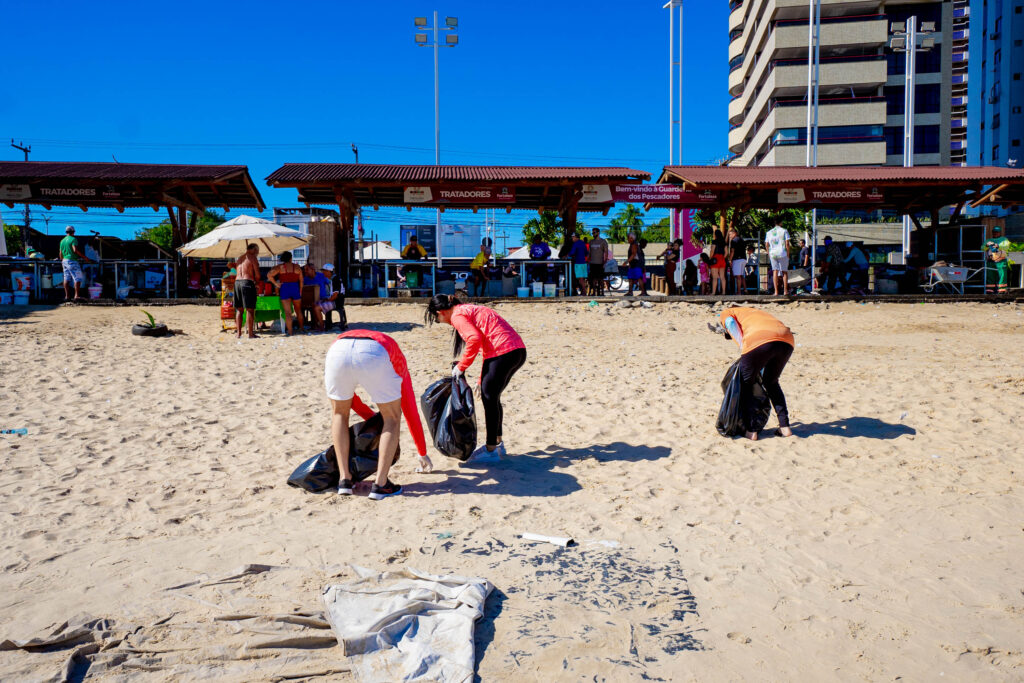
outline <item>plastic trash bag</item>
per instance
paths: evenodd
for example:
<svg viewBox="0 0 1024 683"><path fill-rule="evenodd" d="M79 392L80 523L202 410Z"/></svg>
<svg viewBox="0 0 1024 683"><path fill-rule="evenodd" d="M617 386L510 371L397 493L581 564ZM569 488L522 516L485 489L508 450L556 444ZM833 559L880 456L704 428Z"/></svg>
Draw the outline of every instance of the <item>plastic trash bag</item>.
<svg viewBox="0 0 1024 683"><path fill-rule="evenodd" d="M718 432L723 436L732 437L744 435L746 431L755 432L761 431L766 425L769 419L771 411L771 404L759 376L751 392L751 399L755 404L752 413L753 424L748 425L744 424L744 412L741 405L742 378L739 369L740 360L737 360L727 371L722 382L722 387L724 395L716 425Z"/></svg>
<svg viewBox="0 0 1024 683"><path fill-rule="evenodd" d="M383 417L378 413L365 421L349 427L349 461L353 482L359 482L373 476L377 470L380 438L383 426ZM288 484L314 493L337 487L340 480L340 470L337 463L334 445L302 463L288 478ZM397 448L393 464L398 462L401 448Z"/></svg>
<svg viewBox="0 0 1024 683"><path fill-rule="evenodd" d="M444 455L466 461L475 449L477 444L477 429L474 397L465 377L447 377L430 385L421 396L421 408L429 428L434 445Z"/></svg>

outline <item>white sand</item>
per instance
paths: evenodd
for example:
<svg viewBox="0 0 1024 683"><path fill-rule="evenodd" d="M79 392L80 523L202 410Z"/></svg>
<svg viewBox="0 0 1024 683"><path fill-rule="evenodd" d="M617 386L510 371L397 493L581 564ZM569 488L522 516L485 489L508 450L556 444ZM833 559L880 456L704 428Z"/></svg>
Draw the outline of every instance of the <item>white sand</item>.
<svg viewBox="0 0 1024 683"><path fill-rule="evenodd" d="M1021 310L1007 305L799 305L767 307L793 327L799 345L782 380L799 438L750 442L720 438L714 430L722 376L736 348L706 331L709 307L662 303L649 310L586 310L582 304L500 305L527 342L529 361L507 390L505 437L513 457L487 470L463 470L433 450L434 474L413 474L413 446L405 429L395 479L406 486L406 495L381 502L305 493L284 484L295 465L327 445L329 417L322 382L322 361L333 335L242 341L219 331L217 307L156 308L157 318L185 333L165 340L130 336L137 309L66 308L0 320L0 428L28 427L26 437L0 436L1 638L30 638L80 613L113 619L120 631L137 631L112 652L137 652L91 669L100 678L192 679L262 680L309 671L348 677L338 648L251 648L264 620L214 621L221 611L262 616L320 609L319 587L336 577L350 577L349 561L375 569L407 564L429 572L484 576L498 588L477 631L482 680L905 680L1021 680L1024 676L1024 371ZM394 335L407 354L417 392L444 373L450 356L449 328L423 328L420 306L351 307L350 320ZM72 650L0 652L0 678L40 680L57 674ZM288 568L226 583L166 590L201 576L223 577L247 562ZM521 541L523 531L620 543L564 549Z"/></svg>

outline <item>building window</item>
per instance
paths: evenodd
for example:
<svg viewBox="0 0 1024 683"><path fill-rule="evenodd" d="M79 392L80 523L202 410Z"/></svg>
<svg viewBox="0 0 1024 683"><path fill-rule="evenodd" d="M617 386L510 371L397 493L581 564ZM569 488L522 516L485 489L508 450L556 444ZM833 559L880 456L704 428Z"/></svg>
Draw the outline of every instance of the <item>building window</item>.
<svg viewBox="0 0 1024 683"><path fill-rule="evenodd" d="M992 149L992 162L995 163L999 161L999 146L995 145Z"/></svg>
<svg viewBox="0 0 1024 683"><path fill-rule="evenodd" d="M884 136L883 127L878 125L853 125L849 126L841 126L819 127L818 132L818 141L823 144L831 143L860 142L881 140ZM805 127L793 128L779 129L772 138L772 144L777 146L792 145L805 145L807 140Z"/></svg>
<svg viewBox="0 0 1024 683"><path fill-rule="evenodd" d="M886 143L886 153L888 156L897 155L902 155L903 151L903 131L902 127L884 127L884 135Z"/></svg>
<svg viewBox="0 0 1024 683"><path fill-rule="evenodd" d="M1023 111L1022 110L1020 106L1014 106L1012 109L1012 113L1015 114L1019 114Z"/></svg>
<svg viewBox="0 0 1024 683"><path fill-rule="evenodd" d="M1020 81L1021 79L1021 73L1015 73L1013 76L1013 80L1016 81Z"/></svg>
<svg viewBox="0 0 1024 683"><path fill-rule="evenodd" d="M999 128L1001 124L1001 116L998 112L993 115L991 129L994 130Z"/></svg>
<svg viewBox="0 0 1024 683"><path fill-rule="evenodd" d="M941 84L926 84L915 86L915 114L939 113L941 109ZM901 115L905 113L904 90L903 86L885 86L884 91L886 102L887 115Z"/></svg>
<svg viewBox="0 0 1024 683"><path fill-rule="evenodd" d="M934 154L940 151L939 145L940 135L939 126L915 126L914 154Z"/></svg>
<svg viewBox="0 0 1024 683"><path fill-rule="evenodd" d="M1011 146L1015 147L1019 147L1020 145L1020 141L1019 139L1015 139L1011 141Z"/></svg>
<svg viewBox="0 0 1024 683"><path fill-rule="evenodd" d="M940 73L942 70L942 51L938 47L924 52L918 52L916 58L916 71L918 74L929 73ZM887 61L887 71L888 75L901 75L905 74L905 53L889 53L886 55Z"/></svg>
<svg viewBox="0 0 1024 683"><path fill-rule="evenodd" d="M1001 33L1002 23L1002 16L996 18L994 33L997 34Z"/></svg>

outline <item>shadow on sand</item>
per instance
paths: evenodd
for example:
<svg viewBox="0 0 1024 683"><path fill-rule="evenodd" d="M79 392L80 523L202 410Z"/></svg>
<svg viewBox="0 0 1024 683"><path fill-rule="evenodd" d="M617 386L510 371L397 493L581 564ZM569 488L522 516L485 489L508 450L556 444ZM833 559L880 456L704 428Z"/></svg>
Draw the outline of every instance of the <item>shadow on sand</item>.
<svg viewBox="0 0 1024 683"><path fill-rule="evenodd" d="M47 305L36 305L18 306L8 305L0 306L0 325L18 324L13 321L21 318L26 317L38 312L54 310L59 306L55 304L49 304ZM34 322L24 321L28 324L34 324Z"/></svg>
<svg viewBox="0 0 1024 683"><path fill-rule="evenodd" d="M370 330L388 334L390 333L410 331L418 328L422 328L423 324L419 323L399 322L381 322L377 323L350 323L347 331Z"/></svg>
<svg viewBox="0 0 1024 683"><path fill-rule="evenodd" d="M848 438L857 438L862 437L881 440L890 440L906 435L915 435L917 430L906 425L888 423L874 418L860 417L850 417L826 423L805 423L795 425L794 435L801 438L806 438L816 435L838 436Z"/></svg>
<svg viewBox="0 0 1024 683"><path fill-rule="evenodd" d="M403 493L413 496L441 494L445 493L460 494L474 493L497 494L521 497L558 497L568 495L582 489L574 475L554 469L567 468L576 462L591 458L599 462L626 461L630 462L651 461L667 457L672 450L664 446L653 447L644 445L637 446L618 442L609 444L572 449L551 446L546 449L508 456L498 463L487 465L458 467L447 469L436 469L434 473L446 475L442 481L416 481L403 485ZM448 459L436 458L435 467L453 461Z"/></svg>

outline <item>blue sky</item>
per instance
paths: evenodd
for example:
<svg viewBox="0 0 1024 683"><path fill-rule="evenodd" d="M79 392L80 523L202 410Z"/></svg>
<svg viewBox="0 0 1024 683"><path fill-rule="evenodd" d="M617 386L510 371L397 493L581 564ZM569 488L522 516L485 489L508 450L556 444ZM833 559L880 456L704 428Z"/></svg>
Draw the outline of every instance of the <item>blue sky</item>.
<svg viewBox="0 0 1024 683"><path fill-rule="evenodd" d="M441 50L441 163L533 165L622 165L657 173L668 158L668 16L661 0L523 1L511 3L460 0L368 2L208 2L5 3L0 57L6 74L0 89L0 159L21 160L21 152L7 146L11 137L32 146L31 160L247 164L268 206L298 206L294 191L269 189L262 179L283 162L351 162L351 142L358 144L362 163L433 163L433 50L414 45L413 16L458 16L460 46ZM686 91L684 157L687 163L711 163L727 154L727 2L686 1L684 77ZM126 213L56 208L49 225L51 231L69 223L123 237L161 217L150 210ZM398 223L433 222L433 211L382 210L365 212L365 225L387 239L397 239ZM531 213L499 215L499 226L514 234ZM587 225L605 225L610 217L583 215ZM42 207L32 207L35 227L44 228ZM483 216L458 212L458 222L481 221ZM4 210L8 221L19 211Z"/></svg>

